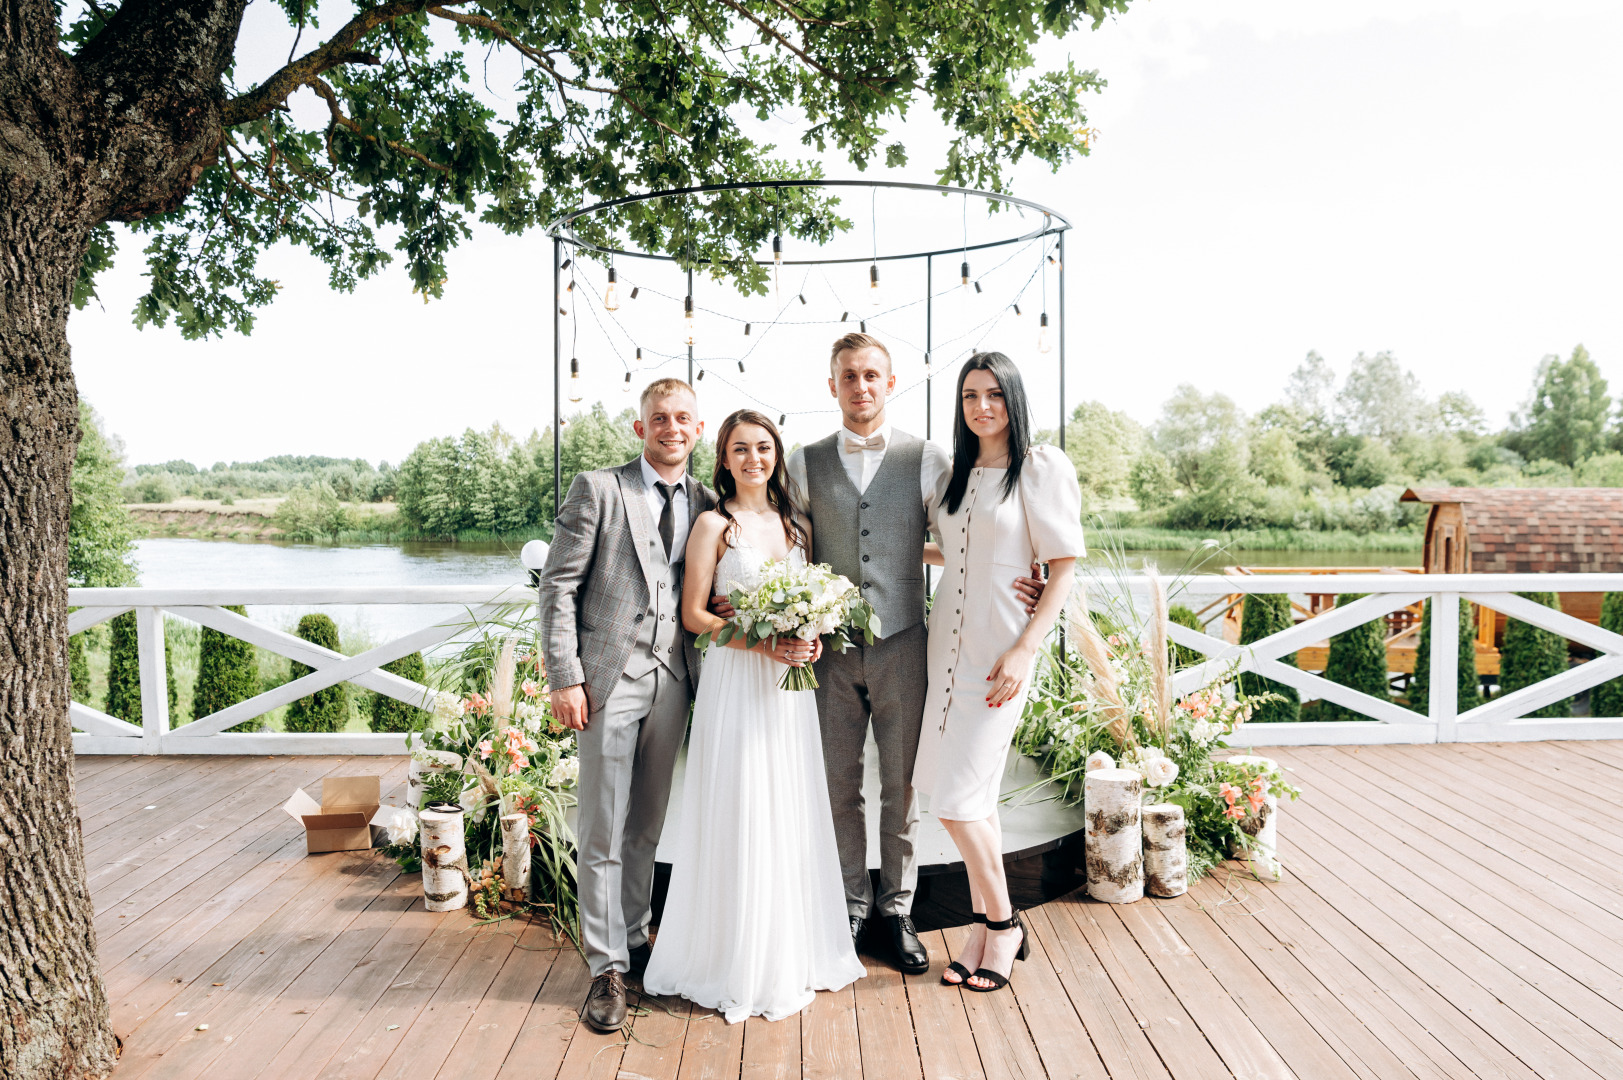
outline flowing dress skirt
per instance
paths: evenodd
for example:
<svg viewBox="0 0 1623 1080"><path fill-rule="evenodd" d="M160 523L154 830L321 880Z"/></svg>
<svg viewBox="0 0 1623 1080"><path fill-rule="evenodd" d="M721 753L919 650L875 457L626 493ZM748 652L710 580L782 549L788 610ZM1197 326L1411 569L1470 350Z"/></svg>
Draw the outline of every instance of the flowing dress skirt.
<svg viewBox="0 0 1623 1080"><path fill-rule="evenodd" d="M715 647L706 657L695 705L668 896L643 985L651 995L678 995L722 1013L729 1023L757 1014L773 1021L798 1013L819 989L840 989L866 974L853 949L828 797L814 693L779 690L781 667L760 653Z"/></svg>

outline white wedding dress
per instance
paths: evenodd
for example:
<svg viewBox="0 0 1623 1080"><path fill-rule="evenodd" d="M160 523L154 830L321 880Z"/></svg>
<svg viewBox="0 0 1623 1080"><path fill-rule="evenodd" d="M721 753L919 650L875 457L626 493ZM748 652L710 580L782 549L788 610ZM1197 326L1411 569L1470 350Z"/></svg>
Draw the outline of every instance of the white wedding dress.
<svg viewBox="0 0 1623 1080"><path fill-rule="evenodd" d="M853 949L828 797L814 692L779 689L783 667L760 652L718 647L707 652L696 696L668 897L642 985L650 995L678 995L722 1013L729 1024L757 1014L773 1021L794 1015L810 1003L817 989L840 989L866 974ZM716 594L758 585L765 560L741 538L725 552L716 569Z"/></svg>

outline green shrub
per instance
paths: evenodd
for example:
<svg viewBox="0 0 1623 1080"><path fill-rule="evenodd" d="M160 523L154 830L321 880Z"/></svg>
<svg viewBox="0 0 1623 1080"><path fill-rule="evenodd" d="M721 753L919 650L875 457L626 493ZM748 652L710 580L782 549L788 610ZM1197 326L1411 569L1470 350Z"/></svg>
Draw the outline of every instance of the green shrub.
<svg viewBox="0 0 1623 1080"><path fill-rule="evenodd" d="M347 685L340 683L291 702L288 707L283 728L289 732L336 732L346 727L349 706ZM300 619L295 633L299 638L335 651L339 650L339 636L337 626L330 617L322 614L309 614ZM295 681L315 670L294 660L290 665L290 681Z"/></svg>
<svg viewBox="0 0 1623 1080"><path fill-rule="evenodd" d="M204 626L200 634L198 675L193 697L192 714L194 720L213 714L256 695L260 691L257 659L253 644ZM234 731L252 731L261 729L261 719L255 718L228 729ZM236 605L225 609L241 616L247 616L244 606Z"/></svg>
<svg viewBox="0 0 1623 1080"><path fill-rule="evenodd" d="M426 712L378 692L372 696L370 730L374 732L408 732L420 729L429 716ZM426 668L421 652L416 652L400 658L383 666L383 670L418 683L424 683L426 675Z"/></svg>
<svg viewBox="0 0 1623 1080"><path fill-rule="evenodd" d="M1389 700L1389 690L1385 641L1386 621L1383 616L1334 636L1330 640L1325 677L1331 681L1365 693L1382 700ZM1327 700L1322 702L1317 712L1319 718L1325 720L1368 720L1365 715ZM1343 594L1337 597L1337 607L1345 606L1363 598L1362 594Z"/></svg>
<svg viewBox="0 0 1623 1080"><path fill-rule="evenodd" d="M1168 618L1170 622L1198 631L1204 632L1197 615L1191 608L1182 604L1173 604L1168 611ZM1204 656L1196 650L1173 642L1173 655L1175 666L1180 668L1194 665L1203 662Z"/></svg>
<svg viewBox="0 0 1623 1080"><path fill-rule="evenodd" d="M1503 638L1500 683L1501 693L1510 693L1568 670L1567 643L1560 635L1508 618ZM1561 718L1570 716L1572 699L1568 698L1543 707L1526 715L1537 718ZM1560 611L1558 595L1552 592L1517 593L1524 598Z"/></svg>
<svg viewBox="0 0 1623 1080"><path fill-rule="evenodd" d="M1289 628L1293 623L1289 595L1282 593L1247 595L1242 606L1240 645L1249 644ZM1284 700L1265 702L1257 706L1249 722L1256 723L1296 722L1300 719L1299 695L1296 689L1250 672L1244 672L1238 678L1240 693L1249 696L1278 693ZM1279 658L1282 663L1295 667L1295 653Z"/></svg>
<svg viewBox="0 0 1623 1080"><path fill-rule="evenodd" d="M1463 712L1481 704L1480 684L1476 663L1476 623L1471 603L1461 600L1459 604L1459 625L1457 693L1456 712ZM1431 661L1431 600L1426 600L1423 610L1416 655L1415 669L1410 681L1408 696L1410 709L1422 714L1429 713L1429 684Z"/></svg>
<svg viewBox="0 0 1623 1080"><path fill-rule="evenodd" d="M137 616L133 610L111 620L111 642L109 648L108 689L104 711L110 715L136 725L142 724L142 706L140 686ZM172 644L165 634L165 661L168 699L172 708L178 698L173 665Z"/></svg>
<svg viewBox="0 0 1623 1080"><path fill-rule="evenodd" d="M73 700L87 703L90 695L90 670L86 647L85 634L82 632L69 637L69 667L71 694Z"/></svg>
<svg viewBox="0 0 1623 1080"><path fill-rule="evenodd" d="M1591 715L1598 717L1612 717L1623 716L1623 679L1615 679L1595 687L1591 692ZM1604 595L1602 603L1600 626L1615 633L1623 633L1623 593L1612 592Z"/></svg>

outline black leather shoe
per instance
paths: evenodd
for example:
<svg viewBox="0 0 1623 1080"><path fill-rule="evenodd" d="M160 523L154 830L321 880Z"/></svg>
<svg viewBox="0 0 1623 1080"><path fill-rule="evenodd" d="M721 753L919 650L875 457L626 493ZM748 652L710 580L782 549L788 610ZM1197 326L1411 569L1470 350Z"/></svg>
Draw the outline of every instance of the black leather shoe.
<svg viewBox="0 0 1623 1080"><path fill-rule="evenodd" d="M864 917L853 915L849 917L850 927L854 950L860 952L866 921Z"/></svg>
<svg viewBox="0 0 1623 1080"><path fill-rule="evenodd" d="M629 975L640 977L644 974L650 958L652 949L651 941L629 949Z"/></svg>
<svg viewBox="0 0 1623 1080"><path fill-rule="evenodd" d="M903 914L886 917L898 961L898 966L904 974L918 975L928 971L930 964L928 953L920 941L910 916Z"/></svg>
<svg viewBox="0 0 1623 1080"><path fill-rule="evenodd" d="M622 974L612 969L593 979L583 1013L583 1018L588 1025L600 1033L613 1033L619 1031L625 1022L627 1011L627 998Z"/></svg>

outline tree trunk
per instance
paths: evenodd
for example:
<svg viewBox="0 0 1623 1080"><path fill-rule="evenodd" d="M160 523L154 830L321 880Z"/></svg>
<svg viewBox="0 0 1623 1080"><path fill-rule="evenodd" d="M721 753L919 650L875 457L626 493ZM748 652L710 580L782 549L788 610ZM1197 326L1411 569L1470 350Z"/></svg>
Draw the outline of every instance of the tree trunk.
<svg viewBox="0 0 1623 1080"><path fill-rule="evenodd" d="M457 910L467 906L469 895L469 878L465 851L464 814L461 810L445 811L423 810L420 815L421 833L422 872L426 911L435 912Z"/></svg>
<svg viewBox="0 0 1623 1080"><path fill-rule="evenodd" d="M1109 903L1128 903L1141 899L1144 893L1143 837L1140 812L1141 778L1137 772L1124 769L1104 769L1087 773L1085 777L1085 859L1088 894L1096 899Z"/></svg>
<svg viewBox="0 0 1623 1080"><path fill-rule="evenodd" d="M1182 807L1174 803L1145 804L1141 809L1143 833L1145 889L1149 895L1166 898L1182 895L1187 891L1188 864L1185 815Z"/></svg>
<svg viewBox="0 0 1623 1080"><path fill-rule="evenodd" d="M531 872L531 852L530 821L527 814L517 813L501 817L502 855L502 869L504 885L504 893L509 899L521 901L526 898Z"/></svg>

